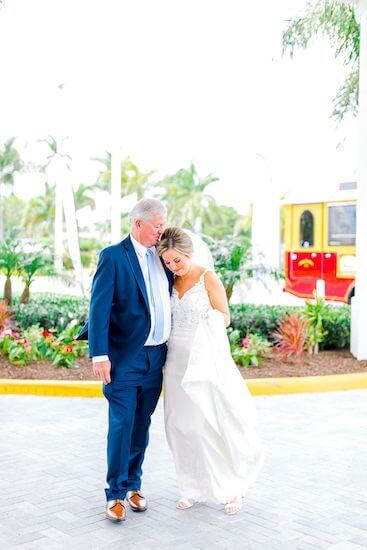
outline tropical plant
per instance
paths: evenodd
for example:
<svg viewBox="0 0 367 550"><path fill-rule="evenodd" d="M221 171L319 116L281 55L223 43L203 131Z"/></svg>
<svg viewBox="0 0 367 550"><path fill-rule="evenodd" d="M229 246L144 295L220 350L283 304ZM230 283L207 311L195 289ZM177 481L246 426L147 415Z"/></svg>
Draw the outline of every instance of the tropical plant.
<svg viewBox="0 0 367 550"><path fill-rule="evenodd" d="M274 332L279 325L287 316L295 314L301 316L305 307L295 306L267 305L243 304L230 304L231 322L231 327L236 330L240 331L242 337L249 333L258 334L269 340L273 340L273 336ZM324 340L320 344L320 349L344 349L350 345L350 306L346 305L342 306L334 306L327 303L323 315L323 328L327 333Z"/></svg>
<svg viewBox="0 0 367 550"><path fill-rule="evenodd" d="M137 193L137 199L140 200L149 189L151 176L155 173L151 171L145 173L140 171L139 167L128 156L121 161L121 196L127 196L133 193ZM101 158L93 158L92 160L96 161L103 165L103 168L100 172L96 182L96 186L101 189L110 192L111 186L112 168L112 154L106 151L105 156Z"/></svg>
<svg viewBox="0 0 367 550"><path fill-rule="evenodd" d="M274 277L276 280L282 278L282 274L278 271L268 266L262 262L262 258L253 258L249 239L243 236L238 236L228 235L222 239L218 240L210 239L207 236L203 235L209 247L213 257L215 269L220 276L226 290L228 301L231 298L234 288L237 283L246 281L255 277L260 280L265 280L266 277Z"/></svg>
<svg viewBox="0 0 367 550"><path fill-rule="evenodd" d="M78 356L85 354L88 345L84 342L80 342L75 340L76 335L80 329L78 325L77 321L73 321L58 335L54 329L45 330L37 324L29 327L21 333L10 330L5 330L0 333L0 350L3 354L7 355L10 362L14 364L23 365L42 359L48 358L56 365L64 367L71 367Z"/></svg>
<svg viewBox="0 0 367 550"><path fill-rule="evenodd" d="M31 236L45 236L53 234L54 229L55 207L55 191L53 186L46 181L45 184L45 190L44 194L31 198L27 203L22 221L22 225Z"/></svg>
<svg viewBox="0 0 367 550"><path fill-rule="evenodd" d="M309 349L309 353L317 354L319 350L319 344L324 341L328 333L323 327L324 318L328 315L328 309L324 299L315 296L314 303L307 299L303 313L304 317L309 321L308 335Z"/></svg>
<svg viewBox="0 0 367 550"><path fill-rule="evenodd" d="M14 178L15 174L24 171L24 164L17 149L14 147L15 137L9 139L5 142L3 147L0 151L0 240L3 240L3 216L2 193L4 184L5 185L10 187L13 194Z"/></svg>
<svg viewBox="0 0 367 550"><path fill-rule="evenodd" d="M33 293L28 304L20 304L19 297L15 297L13 305L13 309L14 319L24 328L37 324L47 330L55 329L59 332L65 329L70 322L76 318L81 326L86 322L88 317L89 303L86 298L72 296L47 293L37 294Z"/></svg>
<svg viewBox="0 0 367 550"><path fill-rule="evenodd" d="M245 234L242 230L241 220L243 219L239 213L232 207L221 205L216 207L212 213L212 216L209 223L207 217L203 218L202 229L203 234L214 239L221 239L226 236L231 236L235 234L241 233L241 236Z"/></svg>
<svg viewBox="0 0 367 550"><path fill-rule="evenodd" d="M39 142L47 145L49 153L46 158L46 163L40 167L41 171L46 172L48 167L55 157L60 157L65 163L66 167L70 169L70 163L71 159L70 155L61 152L61 144L52 136L50 135L46 138L40 139Z"/></svg>
<svg viewBox="0 0 367 550"><path fill-rule="evenodd" d="M223 239L216 241L212 239L206 239L213 257L216 272L219 274L225 288L228 300L230 300L235 284L243 279L251 265L251 254L249 241L245 239L240 239L233 236L228 236Z"/></svg>
<svg viewBox="0 0 367 550"><path fill-rule="evenodd" d="M296 363L300 362L304 350L308 342L308 337L309 321L293 314L286 317L280 324L274 333L273 336L275 343L274 351L281 356L284 361L288 361L291 357L295 359Z"/></svg>
<svg viewBox="0 0 367 550"><path fill-rule="evenodd" d="M28 303L30 296L30 287L37 272L41 270L49 275L56 275L56 273L52 266L52 260L50 255L46 255L44 251L38 251L30 253L23 253L21 259L21 266L19 274L25 285L25 286L20 299L20 303Z"/></svg>
<svg viewBox="0 0 367 550"><path fill-rule="evenodd" d="M93 193L97 187L96 185L88 185L80 184L74 192L75 207L76 211L77 211L87 206L94 210L96 203L95 198L93 195Z"/></svg>
<svg viewBox="0 0 367 550"><path fill-rule="evenodd" d="M259 366L265 358L269 356L272 344L262 337L255 334L250 334L245 338L241 339L240 332L236 330L229 330L229 337L232 355L233 359L238 365L246 367L251 366Z"/></svg>
<svg viewBox="0 0 367 550"><path fill-rule="evenodd" d="M54 364L64 367L70 367L74 364L77 357L84 354L87 351L88 347L87 343L83 341L75 341L76 337L80 330L80 327L77 320L72 320L60 334L55 337L51 344L51 350L48 355Z"/></svg>
<svg viewBox="0 0 367 550"><path fill-rule="evenodd" d="M306 48L315 36L326 36L334 49L335 57L340 58L346 66L350 68L349 73L339 89L333 101L333 111L331 116L340 121L349 111L356 116L358 103L359 60L360 48L360 26L357 20L353 5L349 1L331 0L314 0L307 3L305 16L291 19L283 34L283 51L289 51L292 58L297 47Z"/></svg>
<svg viewBox="0 0 367 550"><path fill-rule="evenodd" d="M162 200L166 203L168 214L168 224L190 228L197 232L201 232L203 227L214 227L220 220L220 210L213 197L205 192L208 185L219 179L211 174L200 178L193 163L188 169L180 169L176 173L166 176L158 185L163 188Z"/></svg>
<svg viewBox="0 0 367 550"><path fill-rule="evenodd" d="M0 330L4 330L3 329L8 327L10 321L10 317L9 308L7 302L4 300L0 300Z"/></svg>
<svg viewBox="0 0 367 550"><path fill-rule="evenodd" d="M6 278L4 288L4 298L8 305L12 305L12 289L11 276L19 273L21 268L22 256L21 244L18 238L18 230L12 230L7 233L4 239L0 244L0 271L4 273Z"/></svg>
<svg viewBox="0 0 367 550"><path fill-rule="evenodd" d="M2 196L3 214L3 229L4 233L8 232L8 231L17 226L19 226L22 219L27 206L28 201L23 200L14 194L10 194L9 196Z"/></svg>
<svg viewBox="0 0 367 550"><path fill-rule="evenodd" d="M55 209L55 188L53 184L51 186L46 180L45 185L45 192L41 195L31 198L26 205L22 221L22 225L31 236L47 236L53 233L54 229ZM93 197L94 185L88 185L80 184L74 192L75 207L76 211L86 206L95 207L95 198Z"/></svg>

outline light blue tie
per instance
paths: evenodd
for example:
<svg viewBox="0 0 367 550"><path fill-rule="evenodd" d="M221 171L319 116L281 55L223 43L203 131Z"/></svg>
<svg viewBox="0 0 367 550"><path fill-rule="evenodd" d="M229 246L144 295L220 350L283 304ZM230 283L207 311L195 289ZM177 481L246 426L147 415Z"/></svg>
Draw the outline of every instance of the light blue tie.
<svg viewBox="0 0 367 550"><path fill-rule="evenodd" d="M147 253L148 274L149 278L151 300L154 308L155 314L155 324L153 332L153 339L155 342L159 342L163 339L164 320L164 316L163 305L161 297L159 290L159 286L158 275L156 267L154 260L154 251L148 248Z"/></svg>

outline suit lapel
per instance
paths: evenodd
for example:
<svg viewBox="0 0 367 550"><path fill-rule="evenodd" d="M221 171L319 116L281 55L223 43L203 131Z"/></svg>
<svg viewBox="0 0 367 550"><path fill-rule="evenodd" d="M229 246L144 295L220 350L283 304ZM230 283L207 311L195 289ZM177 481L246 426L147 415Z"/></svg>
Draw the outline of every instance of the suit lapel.
<svg viewBox="0 0 367 550"><path fill-rule="evenodd" d="M127 238L122 241L128 259L133 273L145 300L148 311L149 311L149 303L148 299L147 292L143 276L137 256L129 235Z"/></svg>

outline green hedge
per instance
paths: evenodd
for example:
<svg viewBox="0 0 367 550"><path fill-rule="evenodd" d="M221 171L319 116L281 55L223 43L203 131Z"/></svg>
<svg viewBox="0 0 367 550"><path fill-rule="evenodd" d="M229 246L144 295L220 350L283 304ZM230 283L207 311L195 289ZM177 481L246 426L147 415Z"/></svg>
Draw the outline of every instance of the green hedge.
<svg viewBox="0 0 367 550"><path fill-rule="evenodd" d="M231 326L241 332L241 335L245 336L251 333L259 335L271 340L271 336L279 323L286 315L292 312L302 313L302 307L254 305L243 305L231 305ZM328 333L324 341L320 346L321 349L339 349L347 347L350 343L350 306L335 306L327 305L327 315L326 315L323 322L323 327Z"/></svg>
<svg viewBox="0 0 367 550"><path fill-rule="evenodd" d="M78 319L78 324L82 325L87 321L89 305L89 299L62 295L48 294L33 294L29 304L19 304L19 298L15 298L13 308L16 319L24 329L37 323L45 329L54 327L60 330L64 329L69 322L74 319ZM302 307L251 305L231 305L231 326L240 331L243 336L251 333L259 335L271 340L271 335L285 315L292 312L302 312ZM325 341L320 345L321 349L338 349L346 347L350 344L350 306L335 307L328 304L326 316L323 323L323 328L328 331Z"/></svg>
<svg viewBox="0 0 367 550"><path fill-rule="evenodd" d="M89 306L89 300L85 298L47 293L33 294L28 304L19 304L19 297L14 298L13 309L15 318L24 329L37 323L45 329L55 328L59 331L63 330L72 320L76 319L79 325L83 325L87 321Z"/></svg>

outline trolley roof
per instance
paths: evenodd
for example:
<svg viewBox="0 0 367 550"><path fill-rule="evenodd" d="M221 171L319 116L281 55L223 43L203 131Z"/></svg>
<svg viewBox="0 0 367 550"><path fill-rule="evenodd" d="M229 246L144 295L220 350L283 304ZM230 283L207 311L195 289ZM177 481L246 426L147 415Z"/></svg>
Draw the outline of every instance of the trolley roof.
<svg viewBox="0 0 367 550"><path fill-rule="evenodd" d="M315 204L329 202L339 202L356 200L357 196L357 185L355 182L339 183L339 189L331 190L333 189L328 189L316 191L306 190L298 192L292 192L286 193L281 203L288 205L297 204Z"/></svg>

